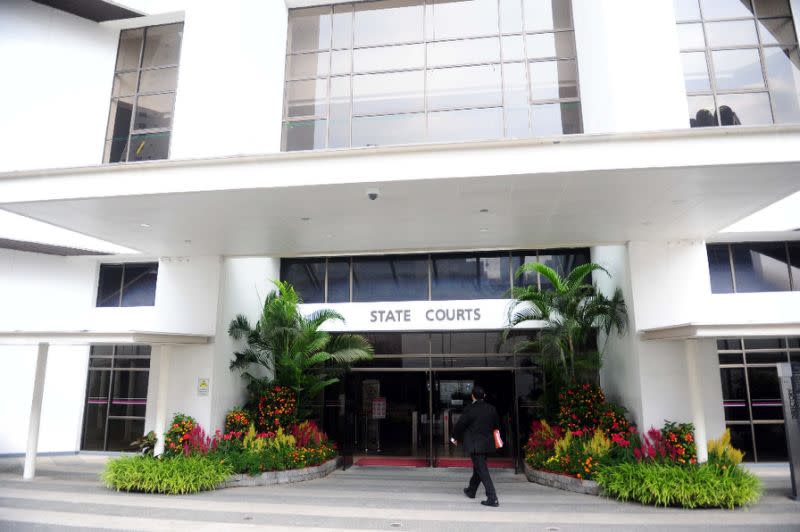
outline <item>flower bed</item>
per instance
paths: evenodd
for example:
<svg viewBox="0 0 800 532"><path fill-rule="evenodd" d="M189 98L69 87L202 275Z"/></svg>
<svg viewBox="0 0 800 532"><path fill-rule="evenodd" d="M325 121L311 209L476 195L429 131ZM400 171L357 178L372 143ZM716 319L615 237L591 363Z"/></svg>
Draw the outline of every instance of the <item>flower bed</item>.
<svg viewBox="0 0 800 532"><path fill-rule="evenodd" d="M320 465L299 469L279 471L272 471L258 474L254 476L243 474L236 474L232 475L225 481L217 486L217 488L261 486L275 484L291 483L322 478L333 472L340 465L341 459L337 457L329 460Z"/></svg>
<svg viewBox="0 0 800 532"><path fill-rule="evenodd" d="M532 422L530 437L525 448L527 479L533 482L581 493L599 493L625 501L636 501L645 504L691 508L730 508L755 503L760 497L761 485L756 477L739 467L743 454L730 446L730 435L727 431L720 440L709 442L709 462L698 465L692 424L668 422L660 429L652 428L642 435L624 417L624 409L606 402L601 390L594 385L582 384L567 389L560 396L559 425L551 425L542 420Z"/></svg>

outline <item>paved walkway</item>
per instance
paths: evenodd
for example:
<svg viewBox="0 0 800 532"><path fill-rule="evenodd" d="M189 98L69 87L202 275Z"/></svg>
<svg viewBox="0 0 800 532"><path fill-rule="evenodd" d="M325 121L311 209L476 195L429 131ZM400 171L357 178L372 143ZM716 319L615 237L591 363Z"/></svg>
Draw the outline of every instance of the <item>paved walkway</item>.
<svg viewBox="0 0 800 532"><path fill-rule="evenodd" d="M800 503L788 499L788 469L785 465L758 467L758 472L765 480L767 491L759 505L747 510L681 510L646 507L555 490L530 483L509 471L493 472L501 501L501 508L486 508L460 493L469 472L463 469L353 468L345 472L339 471L324 479L288 485L227 489L190 496L159 496L110 492L96 480L106 458L101 456L81 455L65 457L40 457L36 480L29 482L21 481L22 459L0 459L0 531L62 530L69 527L85 530L269 530L320 530L495 531L670 531L683 530L800 531Z"/></svg>

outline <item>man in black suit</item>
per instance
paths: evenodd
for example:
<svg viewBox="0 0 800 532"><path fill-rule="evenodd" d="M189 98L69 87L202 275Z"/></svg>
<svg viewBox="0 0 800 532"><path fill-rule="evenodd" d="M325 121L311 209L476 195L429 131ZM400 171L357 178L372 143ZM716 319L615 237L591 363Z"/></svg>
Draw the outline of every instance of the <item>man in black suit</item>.
<svg viewBox="0 0 800 532"><path fill-rule="evenodd" d="M479 484L483 483L486 492L487 500L480 502L484 506L498 507L499 503L495 489L489 473L487 462L487 454L495 452L494 430L499 429L499 416L495 407L485 402L485 392L480 386L474 386L472 393L472 403L466 407L454 428L454 439L458 442L463 441L465 452L470 455L473 466L473 473L468 487L463 489L468 498L475 498Z"/></svg>

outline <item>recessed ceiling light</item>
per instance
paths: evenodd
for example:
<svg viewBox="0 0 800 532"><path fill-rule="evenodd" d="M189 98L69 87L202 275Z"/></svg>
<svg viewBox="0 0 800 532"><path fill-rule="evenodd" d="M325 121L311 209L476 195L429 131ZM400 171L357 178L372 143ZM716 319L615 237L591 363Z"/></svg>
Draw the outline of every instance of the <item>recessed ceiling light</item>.
<svg viewBox="0 0 800 532"><path fill-rule="evenodd" d="M309 221L312 219L309 217L303 217L302 216L301 221Z"/></svg>
<svg viewBox="0 0 800 532"><path fill-rule="evenodd" d="M483 208L485 209L480 209L480 213L488 213L489 211L489 209L487 209Z"/></svg>
<svg viewBox="0 0 800 532"><path fill-rule="evenodd" d="M333 238L334 236L334 234L330 234L330 233L325 236L328 238Z"/></svg>
<svg viewBox="0 0 800 532"><path fill-rule="evenodd" d="M142 228L150 228L151 226L150 224L146 223L141 223L138 225Z"/></svg>
<svg viewBox="0 0 800 532"><path fill-rule="evenodd" d="M645 226L651 226L652 224L652 222L650 221L646 221L642 222L642 225Z"/></svg>
<svg viewBox="0 0 800 532"><path fill-rule="evenodd" d="M484 233L489 232L489 229L487 228L480 228L480 232Z"/></svg>
<svg viewBox="0 0 800 532"><path fill-rule="evenodd" d="M188 239L184 240L184 243L189 244L193 243L192 242L192 241L193 240Z"/></svg>

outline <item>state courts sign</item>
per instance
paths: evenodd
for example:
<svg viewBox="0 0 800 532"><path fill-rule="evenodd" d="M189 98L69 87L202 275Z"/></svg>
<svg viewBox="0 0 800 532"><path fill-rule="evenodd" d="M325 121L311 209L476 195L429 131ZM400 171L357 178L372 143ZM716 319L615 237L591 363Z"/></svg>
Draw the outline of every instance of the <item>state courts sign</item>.
<svg viewBox="0 0 800 532"><path fill-rule="evenodd" d="M358 303L301 304L301 312L308 314L321 309L337 310L345 319L345 323L328 321L323 328L332 332L355 331L364 332L381 331L496 330L506 328L511 301L506 299L487 300L425 301ZM537 323L531 323L529 328L537 328Z"/></svg>

